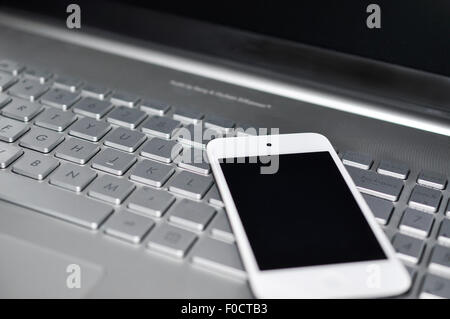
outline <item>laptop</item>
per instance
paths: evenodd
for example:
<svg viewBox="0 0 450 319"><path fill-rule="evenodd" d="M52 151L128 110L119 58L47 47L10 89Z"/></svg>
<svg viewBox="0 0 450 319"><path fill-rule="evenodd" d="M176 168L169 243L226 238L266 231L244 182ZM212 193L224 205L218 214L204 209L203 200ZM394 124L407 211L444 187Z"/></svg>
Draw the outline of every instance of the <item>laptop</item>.
<svg viewBox="0 0 450 319"><path fill-rule="evenodd" d="M445 1L409 1L407 6L377 0L379 10L371 11L366 2L329 3L324 1L302 2L291 8L276 2L220 4L131 1L79 1L69 8L69 1L22 2L2 1L0 8L0 283L1 298L253 298L218 191L203 152L208 139L193 140L176 134L182 128L209 127L221 135L317 132L329 138L414 281L409 292L400 298L450 297L450 219L448 178L450 174L450 42L450 8ZM372 25L368 19L380 19Z"/></svg>

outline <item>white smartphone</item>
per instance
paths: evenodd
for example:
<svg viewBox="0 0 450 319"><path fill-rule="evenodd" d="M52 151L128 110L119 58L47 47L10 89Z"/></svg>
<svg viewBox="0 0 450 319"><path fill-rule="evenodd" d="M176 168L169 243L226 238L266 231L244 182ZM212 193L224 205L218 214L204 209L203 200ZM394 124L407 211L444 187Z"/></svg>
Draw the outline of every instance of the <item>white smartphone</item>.
<svg viewBox="0 0 450 319"><path fill-rule="evenodd" d="M397 259L393 249L327 138L319 134L303 133L299 134L233 137L216 139L207 144L207 154L234 233L241 258L248 274L250 285L255 296L261 298L362 298L391 296L403 293L410 287L411 281L406 269Z"/></svg>

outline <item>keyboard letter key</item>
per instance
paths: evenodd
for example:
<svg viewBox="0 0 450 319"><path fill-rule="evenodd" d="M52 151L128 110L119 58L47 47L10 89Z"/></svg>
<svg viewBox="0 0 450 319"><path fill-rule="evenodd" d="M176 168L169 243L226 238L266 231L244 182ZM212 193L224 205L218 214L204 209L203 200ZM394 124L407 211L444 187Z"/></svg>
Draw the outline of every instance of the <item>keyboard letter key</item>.
<svg viewBox="0 0 450 319"><path fill-rule="evenodd" d="M116 178L108 175L104 175L96 180L90 187L88 194L90 196L114 204L118 205L122 203L129 194L134 190L135 186L131 183L129 181Z"/></svg>
<svg viewBox="0 0 450 319"><path fill-rule="evenodd" d="M23 154L23 153L22 149L18 148L19 147L9 145L2 143L0 143L0 168L4 169L8 166Z"/></svg>
<svg viewBox="0 0 450 319"><path fill-rule="evenodd" d="M46 178L59 164L59 162L53 158L41 155L34 152L27 152L13 165L12 169L15 173L32 178L38 180L42 180Z"/></svg>
<svg viewBox="0 0 450 319"><path fill-rule="evenodd" d="M20 122L0 117L0 140L10 143L14 142L15 141L26 132L28 131L28 127L24 124Z"/></svg>
<svg viewBox="0 0 450 319"><path fill-rule="evenodd" d="M169 186L169 190L176 193L196 199L201 199L206 193L212 185L213 181L211 177L203 176L184 171L174 177L170 182Z"/></svg>

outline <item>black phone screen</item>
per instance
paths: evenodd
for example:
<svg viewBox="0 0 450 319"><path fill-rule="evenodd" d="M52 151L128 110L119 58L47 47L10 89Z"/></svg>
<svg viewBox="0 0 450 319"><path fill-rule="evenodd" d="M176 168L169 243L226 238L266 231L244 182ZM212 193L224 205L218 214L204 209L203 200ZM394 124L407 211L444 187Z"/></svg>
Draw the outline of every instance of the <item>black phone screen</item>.
<svg viewBox="0 0 450 319"><path fill-rule="evenodd" d="M283 154L272 158L270 163L253 158L239 158L222 160L221 167L260 270L322 265L386 259L385 254L372 231L350 190L329 152L315 152L313 153ZM261 174L261 168L271 165L277 170L272 174Z"/></svg>

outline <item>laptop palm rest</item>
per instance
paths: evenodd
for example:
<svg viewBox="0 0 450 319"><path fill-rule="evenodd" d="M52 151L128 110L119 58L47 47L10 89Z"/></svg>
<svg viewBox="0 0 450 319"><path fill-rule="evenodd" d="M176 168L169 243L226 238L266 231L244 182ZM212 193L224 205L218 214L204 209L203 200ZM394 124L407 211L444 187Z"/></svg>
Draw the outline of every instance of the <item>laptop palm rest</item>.
<svg viewBox="0 0 450 319"><path fill-rule="evenodd" d="M98 266L60 253L8 235L0 234L0 279L0 298L77 298L86 297L102 276L103 272L102 268Z"/></svg>

